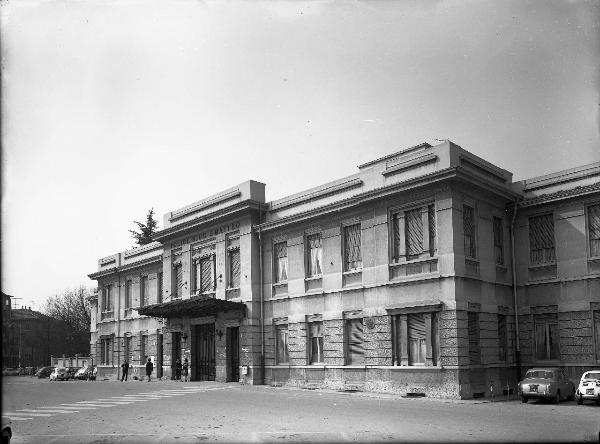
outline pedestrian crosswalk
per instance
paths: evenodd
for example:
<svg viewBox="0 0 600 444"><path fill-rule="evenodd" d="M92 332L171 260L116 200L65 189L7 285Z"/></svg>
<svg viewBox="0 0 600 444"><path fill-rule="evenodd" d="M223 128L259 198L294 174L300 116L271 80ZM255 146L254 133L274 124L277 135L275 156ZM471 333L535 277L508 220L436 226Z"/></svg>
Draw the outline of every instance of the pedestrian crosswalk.
<svg viewBox="0 0 600 444"><path fill-rule="evenodd" d="M169 389L158 390L151 392L141 392L136 394L116 396L108 398L99 398L94 400L84 401L79 401L72 403L66 403L50 406L43 406L25 409L17 409L13 412L3 413L3 416L8 416L13 421L23 421L32 420L39 417L50 417L56 415L75 413L87 410L94 410L100 408L118 407L122 405L128 405L140 402L146 402L207 391L218 390L229 388L225 386L211 387L201 386L189 386L178 389L169 390Z"/></svg>

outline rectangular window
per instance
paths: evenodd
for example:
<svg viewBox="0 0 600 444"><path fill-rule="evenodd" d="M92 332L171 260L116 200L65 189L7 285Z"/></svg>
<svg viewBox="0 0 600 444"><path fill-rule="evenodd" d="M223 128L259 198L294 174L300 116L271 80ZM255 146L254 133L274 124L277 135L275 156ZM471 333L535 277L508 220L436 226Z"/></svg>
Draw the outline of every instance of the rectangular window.
<svg viewBox="0 0 600 444"><path fill-rule="evenodd" d="M194 283L194 291L202 293L214 291L216 287L215 270L215 254L203 257L202 257L194 261L195 268L194 273L195 278Z"/></svg>
<svg viewBox="0 0 600 444"><path fill-rule="evenodd" d="M409 365L417 365L426 363L426 327L424 314L420 313L418 314L409 314L407 317L408 351Z"/></svg>
<svg viewBox="0 0 600 444"><path fill-rule="evenodd" d="M149 292L149 280L147 274L146 276L142 276L140 280L140 301L139 306L141 307L145 306L148 302Z"/></svg>
<svg viewBox="0 0 600 444"><path fill-rule="evenodd" d="M125 350L124 355L125 353L125 359L131 364L133 360L133 357L132 336L126 336L125 339Z"/></svg>
<svg viewBox="0 0 600 444"><path fill-rule="evenodd" d="M344 227L344 271L356 270L362 268L361 245L361 224L356 224Z"/></svg>
<svg viewBox="0 0 600 444"><path fill-rule="evenodd" d="M173 265L173 298L177 299L182 297L183 293L183 269L181 263L178 263Z"/></svg>
<svg viewBox="0 0 600 444"><path fill-rule="evenodd" d="M533 265L551 264L555 262L554 231L554 220L552 214L541 215L529 218L529 233L530 255L530 263Z"/></svg>
<svg viewBox="0 0 600 444"><path fill-rule="evenodd" d="M323 324L321 320L316 322L311 322L308 324L309 342L309 348L310 364L319 363L323 363L323 335L322 328Z"/></svg>
<svg viewBox="0 0 600 444"><path fill-rule="evenodd" d="M348 319L345 324L346 328L346 351L347 349L346 362L347 365L360 365L364 364L364 352L365 348L364 345L363 322L363 318L357 319Z"/></svg>
<svg viewBox="0 0 600 444"><path fill-rule="evenodd" d="M102 364L107 365L113 364L112 363L112 338L105 338L101 339L101 360Z"/></svg>
<svg viewBox="0 0 600 444"><path fill-rule="evenodd" d="M321 234L316 234L307 236L307 277L316 277L322 275L322 243Z"/></svg>
<svg viewBox="0 0 600 444"><path fill-rule="evenodd" d="M112 285L107 286L103 287L102 296L102 319L109 318L113 316L113 304Z"/></svg>
<svg viewBox="0 0 600 444"><path fill-rule="evenodd" d="M596 360L600 360L600 312L599 310L595 310L594 312L593 310L593 317L595 340L595 346Z"/></svg>
<svg viewBox="0 0 600 444"><path fill-rule="evenodd" d="M435 205L431 203L428 207L429 241L429 250L430 256L434 256L435 252L436 238L436 218Z"/></svg>
<svg viewBox="0 0 600 444"><path fill-rule="evenodd" d="M479 318L479 313L475 312L468 312L468 328L469 350L469 360L471 365L480 364L480 341Z"/></svg>
<svg viewBox="0 0 600 444"><path fill-rule="evenodd" d="M163 288L163 274L164 273L160 272L157 275L157 303L161 303L162 302Z"/></svg>
<svg viewBox="0 0 600 444"><path fill-rule="evenodd" d="M588 227L589 247L589 251L590 257L600 257L600 204L595 205L588 206Z"/></svg>
<svg viewBox="0 0 600 444"><path fill-rule="evenodd" d="M132 280L127 280L126 282L125 295L125 305L126 315L129 309L129 313L130 312L132 305Z"/></svg>
<svg viewBox="0 0 600 444"><path fill-rule="evenodd" d="M464 253L466 257L471 258L476 258L476 234L475 223L474 208L463 204L463 219L464 241Z"/></svg>
<svg viewBox="0 0 600 444"><path fill-rule="evenodd" d="M276 364L286 364L289 362L288 347L288 327L287 323L282 325L276 325Z"/></svg>
<svg viewBox="0 0 600 444"><path fill-rule="evenodd" d="M507 336L507 332L506 315L498 314L497 317L498 339L498 345L499 343L498 349L499 353L498 357L500 361L507 361L507 343L508 345Z"/></svg>
<svg viewBox="0 0 600 444"><path fill-rule="evenodd" d="M418 258L423 251L423 223L421 213L421 208L416 209L405 212L405 240L407 260Z"/></svg>
<svg viewBox="0 0 600 444"><path fill-rule="evenodd" d="M493 227L494 249L495 263L498 265L504 265L504 243L503 222L501 218L495 217L493 219Z"/></svg>
<svg viewBox="0 0 600 444"><path fill-rule="evenodd" d="M401 258L408 260L417 259L427 252L430 256L434 256L435 252L436 236L436 216L434 204L430 204L425 207L421 207L396 213L392 217L393 241L393 258L396 263Z"/></svg>
<svg viewBox="0 0 600 444"><path fill-rule="evenodd" d="M139 338L141 339L140 344L140 364L144 364L146 362L146 358L148 350L148 337L147 335L143 335Z"/></svg>
<svg viewBox="0 0 600 444"><path fill-rule="evenodd" d="M558 318L556 313L552 313L550 314L535 315L535 333L536 355L536 360L560 360L559 347L559 339Z"/></svg>
<svg viewBox="0 0 600 444"><path fill-rule="evenodd" d="M230 288L238 288L240 285L240 278L241 274L240 263L240 251L239 247L237 248L233 248L228 251L229 273L229 277L228 282Z"/></svg>
<svg viewBox="0 0 600 444"><path fill-rule="evenodd" d="M283 242L274 244L274 260L275 274L274 278L276 283L286 282L288 278L287 266L288 268L287 251L287 242Z"/></svg>
<svg viewBox="0 0 600 444"><path fill-rule="evenodd" d="M423 313L414 313L399 315L395 316L393 327L395 333L392 338L393 340L394 365L425 365L429 364L437 366L438 352L438 313L434 312L425 312ZM431 347L431 362L427 363L427 347ZM431 343L427 344L428 336ZM403 331L406 331L406 336L403 336ZM403 364L403 359L409 360ZM429 327L429 336L427 333Z"/></svg>

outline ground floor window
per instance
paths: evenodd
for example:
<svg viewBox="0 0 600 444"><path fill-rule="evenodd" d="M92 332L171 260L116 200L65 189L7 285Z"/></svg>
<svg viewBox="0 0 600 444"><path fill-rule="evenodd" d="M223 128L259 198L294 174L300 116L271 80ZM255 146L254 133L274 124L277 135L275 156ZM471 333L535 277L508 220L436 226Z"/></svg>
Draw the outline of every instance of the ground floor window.
<svg viewBox="0 0 600 444"><path fill-rule="evenodd" d="M438 312L422 312L396 315L393 321L395 333L393 337L394 342L393 346L395 355L394 359L395 365L437 365L438 357Z"/></svg>
<svg viewBox="0 0 600 444"><path fill-rule="evenodd" d="M146 355L148 351L148 336L146 335L141 335L140 340L140 364L144 364L146 361Z"/></svg>
<svg viewBox="0 0 600 444"><path fill-rule="evenodd" d="M102 364L107 365L112 364L112 338L108 337L109 338L101 338L101 355L100 359Z"/></svg>
<svg viewBox="0 0 600 444"><path fill-rule="evenodd" d="M596 359L600 361L600 310L595 310L593 313L594 330L595 334L595 351Z"/></svg>
<svg viewBox="0 0 600 444"><path fill-rule="evenodd" d="M469 361L471 365L476 365L481 363L480 341L479 312L468 312L468 328L469 350Z"/></svg>
<svg viewBox="0 0 600 444"><path fill-rule="evenodd" d="M124 352L125 360L129 363L131 364L133 359L132 337L133 336L126 336L124 339Z"/></svg>
<svg viewBox="0 0 600 444"><path fill-rule="evenodd" d="M309 342L309 355L311 364L317 363L321 363L324 361L323 354L323 321L317 321L315 322L309 322L308 324Z"/></svg>
<svg viewBox="0 0 600 444"><path fill-rule="evenodd" d="M276 364L286 364L289 362L288 347L288 324L282 324L280 325L276 325Z"/></svg>
<svg viewBox="0 0 600 444"><path fill-rule="evenodd" d="M346 344L346 365L360 365L364 364L364 344L363 321L362 317L355 319L347 319L345 322Z"/></svg>
<svg viewBox="0 0 600 444"><path fill-rule="evenodd" d="M506 315L498 314L497 320L498 330L498 344L499 344L498 348L499 354L498 359L501 361L507 361L507 332Z"/></svg>
<svg viewBox="0 0 600 444"><path fill-rule="evenodd" d="M560 359L559 348L559 340L558 317L556 313L536 315L534 320L535 326L535 335L536 357L537 360L556 360Z"/></svg>

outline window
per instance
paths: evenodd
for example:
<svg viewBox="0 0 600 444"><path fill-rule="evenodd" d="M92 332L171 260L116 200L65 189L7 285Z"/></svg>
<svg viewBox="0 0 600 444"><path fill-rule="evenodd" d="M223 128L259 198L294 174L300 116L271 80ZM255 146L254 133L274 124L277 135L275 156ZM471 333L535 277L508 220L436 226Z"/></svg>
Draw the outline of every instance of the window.
<svg viewBox="0 0 600 444"><path fill-rule="evenodd" d="M588 225L589 247L589 251L590 257L600 257L600 204L588 206Z"/></svg>
<svg viewBox="0 0 600 444"><path fill-rule="evenodd" d="M240 284L241 269L240 258L239 238L237 238L228 240L228 288L238 288Z"/></svg>
<svg viewBox="0 0 600 444"><path fill-rule="evenodd" d="M436 240L436 218L435 205L431 203L428 207L428 225L429 231L428 229L429 239L429 250L430 256L434 256L435 252Z"/></svg>
<svg viewBox="0 0 600 444"><path fill-rule="evenodd" d="M316 277L322 275L322 243L321 234L316 234L307 236L307 273L308 277Z"/></svg>
<svg viewBox="0 0 600 444"><path fill-rule="evenodd" d="M125 345L124 355L127 362L132 363L133 359L133 357L132 336L126 336L124 339L124 347Z"/></svg>
<svg viewBox="0 0 600 444"><path fill-rule="evenodd" d="M593 310L593 322L595 338L595 347L596 359L600 361L600 312L599 310L595 310L594 312Z"/></svg>
<svg viewBox="0 0 600 444"><path fill-rule="evenodd" d="M409 314L407 318L408 350L409 365L426 364L426 330L424 314L421 313L417 314Z"/></svg>
<svg viewBox="0 0 600 444"><path fill-rule="evenodd" d="M160 272L157 275L157 303L161 303L162 302L163 288L163 274L164 273Z"/></svg>
<svg viewBox="0 0 600 444"><path fill-rule="evenodd" d="M183 294L183 269L181 263L176 263L173 267L173 278L174 276L173 282L174 286L173 287L173 298L181 298Z"/></svg>
<svg viewBox="0 0 600 444"><path fill-rule="evenodd" d="M105 365L109 365L112 364L112 338L108 337L106 338L102 338L101 341L101 363Z"/></svg>
<svg viewBox="0 0 600 444"><path fill-rule="evenodd" d="M394 319L394 325L395 335L393 336L394 364L409 365L437 365L438 353L438 312L422 312L397 315ZM431 352L431 356L428 363L427 350L430 346ZM402 332L406 332L404 337Z"/></svg>
<svg viewBox="0 0 600 444"><path fill-rule="evenodd" d="M149 280L147 274L146 276L142 276L140 280L140 298L139 305L140 307L145 306L148 302L147 298L149 297Z"/></svg>
<svg viewBox="0 0 600 444"><path fill-rule="evenodd" d="M287 242L283 242L274 244L274 253L275 279L275 283L286 282L288 278L287 269L288 264L287 257Z"/></svg>
<svg viewBox="0 0 600 444"><path fill-rule="evenodd" d="M555 262L554 233L554 221L552 213L546 215L538 216L529 218L529 233L530 255L530 263L533 265L551 264Z"/></svg>
<svg viewBox="0 0 600 444"><path fill-rule="evenodd" d="M360 365L364 364L364 345L363 322L363 318L357 319L348 319L345 324L346 328L346 365Z"/></svg>
<svg viewBox="0 0 600 444"><path fill-rule="evenodd" d="M392 217L393 235L393 258L396 263L401 257L410 260L419 258L423 253L427 253L432 257L435 253L436 233L435 206L432 204L426 206L396 213Z"/></svg>
<svg viewBox="0 0 600 444"><path fill-rule="evenodd" d="M108 284L108 286L103 287L102 298L102 304L101 308L102 312L102 319L112 317L113 313L112 286Z"/></svg>
<svg viewBox="0 0 600 444"><path fill-rule="evenodd" d="M215 254L199 258L194 261L194 291L202 293L214 291L216 287L215 270Z"/></svg>
<svg viewBox="0 0 600 444"><path fill-rule="evenodd" d="M308 324L309 342L309 350L310 364L319 363L323 363L323 344L322 321L315 322L311 322Z"/></svg>
<svg viewBox="0 0 600 444"><path fill-rule="evenodd" d="M471 365L480 364L480 342L479 319L479 313L475 312L468 312L468 328L469 350L469 360Z"/></svg>
<svg viewBox="0 0 600 444"><path fill-rule="evenodd" d="M495 217L493 219L493 227L494 247L494 251L495 263L498 265L504 265L504 243L503 222L501 218Z"/></svg>
<svg viewBox="0 0 600 444"><path fill-rule="evenodd" d="M148 351L148 336L146 335L141 335L140 340L140 364L144 364L146 361L146 355Z"/></svg>
<svg viewBox="0 0 600 444"><path fill-rule="evenodd" d="M463 205L463 219L464 241L464 253L466 257L471 258L476 258L476 248L475 221L474 210L471 206Z"/></svg>
<svg viewBox="0 0 600 444"><path fill-rule="evenodd" d="M362 268L361 247L361 224L356 224L344 227L343 231L344 235L344 271L356 270Z"/></svg>
<svg viewBox="0 0 600 444"><path fill-rule="evenodd" d="M288 324L282 324L280 325L276 325L276 364L286 364L289 362L288 347Z"/></svg>
<svg viewBox="0 0 600 444"><path fill-rule="evenodd" d="M126 281L125 294L125 316L127 316L131 314L132 302L132 280L128 280Z"/></svg>
<svg viewBox="0 0 600 444"><path fill-rule="evenodd" d="M506 315L498 314L497 317L498 339L498 353L499 351L498 359L501 361L507 361L507 343L508 345L507 336L507 332Z"/></svg>
<svg viewBox="0 0 600 444"><path fill-rule="evenodd" d="M557 360L560 358L559 351L559 339L558 318L556 313L549 314L535 315L535 334L536 356L536 360Z"/></svg>

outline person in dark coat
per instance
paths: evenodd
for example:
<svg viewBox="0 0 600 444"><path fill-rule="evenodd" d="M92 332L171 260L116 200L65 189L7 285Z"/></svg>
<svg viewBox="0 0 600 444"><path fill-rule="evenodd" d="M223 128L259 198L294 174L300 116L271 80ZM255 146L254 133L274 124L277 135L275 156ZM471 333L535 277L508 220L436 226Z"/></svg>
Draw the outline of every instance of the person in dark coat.
<svg viewBox="0 0 600 444"><path fill-rule="evenodd" d="M183 373L184 381L187 382L188 380L189 363L187 358L184 359L183 368Z"/></svg>
<svg viewBox="0 0 600 444"><path fill-rule="evenodd" d="M127 381L128 375L129 364L126 359L121 366L122 368L122 375L121 382L123 382L123 380Z"/></svg>
<svg viewBox="0 0 600 444"><path fill-rule="evenodd" d="M176 372L175 378L177 381L181 381L182 364L180 360L181 359L177 359L175 368Z"/></svg>
<svg viewBox="0 0 600 444"><path fill-rule="evenodd" d="M153 369L153 363L151 362L151 358L149 357L146 364L146 370L147 382L150 382Z"/></svg>

